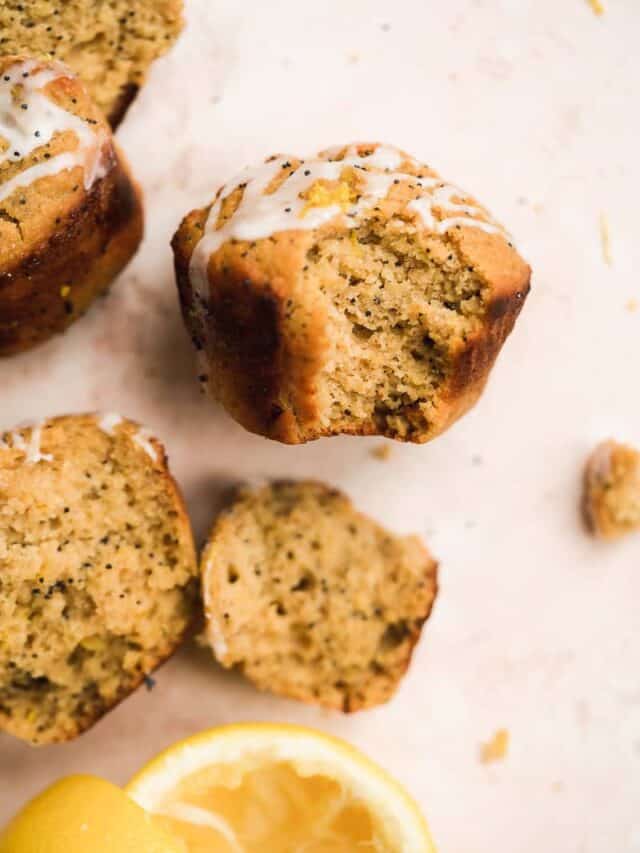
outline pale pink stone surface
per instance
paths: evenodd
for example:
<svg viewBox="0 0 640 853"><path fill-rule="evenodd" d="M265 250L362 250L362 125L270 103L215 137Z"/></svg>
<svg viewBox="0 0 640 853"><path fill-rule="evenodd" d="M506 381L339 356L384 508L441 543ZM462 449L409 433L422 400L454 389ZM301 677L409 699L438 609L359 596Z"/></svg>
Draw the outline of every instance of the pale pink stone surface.
<svg viewBox="0 0 640 853"><path fill-rule="evenodd" d="M638 81L640 8L635 0L610 0L605 16L595 17L584 0L450 0L446 3L368 0L251 2L188 0L189 26L177 48L159 64L118 135L146 192L148 224L144 248L110 294L66 335L31 353L0 363L0 426L50 414L99 408L139 418L166 442L176 474L186 492L199 536L208 528L222 486L236 478L277 475L322 477L345 488L362 507L397 529L422 533L441 562L441 595L403 687L388 707L346 719L258 693L238 677L218 670L203 652L189 647L159 672L153 693L142 690L74 744L35 750L0 735L0 824L30 795L65 772L94 772L123 783L141 763L173 740L224 721L259 719L305 722L344 736L363 748L405 782L425 809L440 847L445 853L595 853L640 850L640 646L638 624L640 539L606 547L585 536L578 515L580 468L593 443L608 436L640 442L640 397L636 394L640 317L624 308L639 293L638 201L640 197ZM309 153L328 144L377 138L403 147L479 197L509 228L534 269L534 289L479 406L450 432L427 447L395 446L388 462L370 456L376 440L334 439L292 449L249 435L197 394L190 347L178 315L168 240L184 212L205 201L236 169L277 151ZM511 733L506 760L485 767L478 762L479 744L503 726ZM599 216L604 210L610 223L614 266L605 266L599 240Z"/></svg>

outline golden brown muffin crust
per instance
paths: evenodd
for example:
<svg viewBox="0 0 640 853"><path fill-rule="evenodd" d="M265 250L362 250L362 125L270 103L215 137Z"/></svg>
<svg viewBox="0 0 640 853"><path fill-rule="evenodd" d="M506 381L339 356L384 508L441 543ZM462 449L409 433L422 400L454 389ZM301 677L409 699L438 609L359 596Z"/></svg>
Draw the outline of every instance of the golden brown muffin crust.
<svg viewBox="0 0 640 853"><path fill-rule="evenodd" d="M135 689L145 677L177 648L197 617L197 568L191 528L180 492L168 469L163 445L132 421L111 416L79 415L49 419L40 425L16 429L0 437L0 728L35 744L63 741L79 734Z"/></svg>
<svg viewBox="0 0 640 853"><path fill-rule="evenodd" d="M315 481L283 482L242 490L216 522L202 556L201 567L208 637L218 661L225 667L238 666L259 688L296 699L347 712L368 708L389 700L410 664L411 654L433 605L437 588L437 565L417 536L397 537L354 509L349 499L337 490Z"/></svg>
<svg viewBox="0 0 640 853"><path fill-rule="evenodd" d="M92 132L101 148L101 172L87 188L83 167L67 168L19 187L0 202L0 355L9 355L31 347L64 330L87 309L94 298L104 291L135 253L142 237L143 219L140 194L129 173L125 159L113 141L106 122L77 79L63 74L43 87L40 92L68 114L81 119ZM76 152L81 142L72 130L55 132L51 139L20 159L6 159L0 166L0 186L41 164L54 163L56 157ZM5 57L0 60L0 74L11 75L28 60L23 57ZM14 87L15 105L19 109L20 85ZM32 71L33 75L49 67L41 62Z"/></svg>
<svg viewBox="0 0 640 853"><path fill-rule="evenodd" d="M413 178L435 179L437 174L403 154L402 175L369 213L354 226L338 216L312 230L290 228L255 240L227 239L207 258L205 298L194 290L193 257L203 235L212 206L188 214L173 239L177 279L184 318L200 357L199 378L245 428L290 444L332 434L378 434L422 443L443 431L474 403L483 389L496 356L514 324L529 289L530 271L502 231L492 225L491 233L463 223L441 234L419 225L408 209L420 193ZM242 188L228 195L220 206L218 227L226 225L242 202ZM271 193L303 166L323 161L287 159L283 172L265 192ZM322 191L339 192L346 184L357 195L358 179L347 172L343 180L323 184ZM467 195L465 201L485 223L489 215ZM360 157L366 157L380 146L362 144L354 147ZM344 148L332 156L339 160L347 154Z"/></svg>

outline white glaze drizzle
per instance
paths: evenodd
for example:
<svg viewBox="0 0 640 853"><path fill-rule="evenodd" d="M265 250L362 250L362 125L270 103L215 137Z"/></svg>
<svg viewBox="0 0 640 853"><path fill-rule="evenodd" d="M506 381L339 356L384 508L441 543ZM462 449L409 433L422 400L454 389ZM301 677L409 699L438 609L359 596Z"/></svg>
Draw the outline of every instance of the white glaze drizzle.
<svg viewBox="0 0 640 853"><path fill-rule="evenodd" d="M29 464L35 464L41 461L52 461L54 457L50 454L45 454L41 452L41 448L42 422L32 426L30 439L27 448L25 461Z"/></svg>
<svg viewBox="0 0 640 853"><path fill-rule="evenodd" d="M27 446L23 436L20 432L14 431L8 435L11 441L11 445L12 449L21 451L26 454Z"/></svg>
<svg viewBox="0 0 640 853"><path fill-rule="evenodd" d="M25 453L25 462L28 464L36 464L41 461L53 461L53 456L50 454L44 454L41 450L41 443L43 422L31 424L25 424L23 428L30 429L30 433L29 442L26 441L21 432L15 430L6 434L9 444L0 437L0 448L8 450L11 449Z"/></svg>
<svg viewBox="0 0 640 853"><path fill-rule="evenodd" d="M419 196L407 204L406 209L415 216L426 230L442 235L455 227L473 227L489 233L505 233L501 226L479 207L464 203L465 193L460 189L433 176L418 177L399 169L405 161L417 167L416 161L391 146L378 146L367 156L358 155L357 146L350 146L340 160L331 159L340 155L342 148L329 149L321 159L303 162L294 170L287 157L276 158L256 168L248 168L221 189L210 211L200 240L193 251L190 264L190 279L195 294L205 303L208 295L208 265L210 257L228 240L252 241L265 238L282 231L315 229L337 216L344 216L350 225L357 225L369 209L387 196L393 183L408 182L420 191ZM358 189L359 197L345 212L340 205L310 206L303 196L317 180L338 181L345 167L358 169L363 183ZM224 200L240 187L244 187L242 199L232 216L217 229L217 225ZM265 190L282 170L289 170L290 174L273 193L265 194ZM446 216L441 219L435 215L436 209Z"/></svg>
<svg viewBox="0 0 640 853"><path fill-rule="evenodd" d="M244 848L240 843L237 836L229 822L217 812L187 803L178 801L165 806L158 814L197 826L207 827L212 829L222 836L231 848L233 853L243 853Z"/></svg>
<svg viewBox="0 0 640 853"><path fill-rule="evenodd" d="M123 419L121 415L117 413L104 413L97 422L98 428L109 435L113 435L115 428L123 422Z"/></svg>
<svg viewBox="0 0 640 853"><path fill-rule="evenodd" d="M207 637L216 658L219 662L223 662L228 653L228 646L221 627L216 618L207 613Z"/></svg>
<svg viewBox="0 0 640 853"><path fill-rule="evenodd" d="M140 426L135 433L131 437L134 443L141 447L154 462L158 462L158 455L152 441L154 437L152 433L149 429ZM115 428L124 422L124 418L119 414L114 412L112 413L104 413L100 417L96 416L98 428L109 435L113 436L115 432Z"/></svg>
<svg viewBox="0 0 640 853"><path fill-rule="evenodd" d="M11 66L0 74L0 138L8 142L8 147L0 155L0 165L6 162L17 162L26 158L39 147L48 144L57 133L71 131L75 134L78 144L75 151L65 152L27 168L0 186L0 201L6 199L19 188L30 185L35 181L77 167L82 167L84 174L84 189L89 190L96 180L104 176L110 167L108 159L103 156L103 147L108 138L102 128L95 132L86 121L60 107L42 91L53 80L73 76L71 72L58 62L36 71L40 63L34 60L27 60ZM13 95L14 87L20 87L19 102L15 102Z"/></svg>
<svg viewBox="0 0 640 853"><path fill-rule="evenodd" d="M157 452L151 441L154 437L150 430L144 428L140 428L133 437L133 441L147 453L154 462L158 462Z"/></svg>

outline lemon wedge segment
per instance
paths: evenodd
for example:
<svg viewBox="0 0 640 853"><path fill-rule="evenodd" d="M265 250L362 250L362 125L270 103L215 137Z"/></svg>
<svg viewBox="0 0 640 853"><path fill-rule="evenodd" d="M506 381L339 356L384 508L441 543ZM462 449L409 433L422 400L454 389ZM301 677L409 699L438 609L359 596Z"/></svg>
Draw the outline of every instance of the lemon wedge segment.
<svg viewBox="0 0 640 853"><path fill-rule="evenodd" d="M187 853L186 844L178 837L169 835L157 824L152 816L146 813L120 789L106 781L89 775L78 775L63 778L40 794L22 809L0 835L0 853L116 853Z"/></svg>
<svg viewBox="0 0 640 853"><path fill-rule="evenodd" d="M310 729L290 725L242 724L211 729L174 745L144 767L125 788L138 804L150 812L165 830L184 842L189 853L350 853L436 853L427 825L415 802L401 786L374 763L345 742Z"/></svg>

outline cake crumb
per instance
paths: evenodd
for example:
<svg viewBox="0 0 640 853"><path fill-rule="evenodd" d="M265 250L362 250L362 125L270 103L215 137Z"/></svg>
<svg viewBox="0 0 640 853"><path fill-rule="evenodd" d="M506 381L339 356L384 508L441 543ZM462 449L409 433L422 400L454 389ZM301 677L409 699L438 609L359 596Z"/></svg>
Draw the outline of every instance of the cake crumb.
<svg viewBox="0 0 640 853"><path fill-rule="evenodd" d="M498 729L491 739L481 745L480 757L481 763L485 764L505 759L507 754L509 745L509 732L505 729Z"/></svg>
<svg viewBox="0 0 640 853"><path fill-rule="evenodd" d="M584 472L583 511L588 528L593 535L603 539L615 539L640 529L640 453L635 448L609 439L599 444L588 459Z"/></svg>
<svg viewBox="0 0 640 853"><path fill-rule="evenodd" d="M604 14L605 8L601 0L587 0L592 10L596 15L600 16Z"/></svg>
<svg viewBox="0 0 640 853"><path fill-rule="evenodd" d="M609 224L608 219L605 213L600 213L600 233L603 259L608 266L611 266L613 261L611 247L611 241Z"/></svg>
<svg viewBox="0 0 640 853"><path fill-rule="evenodd" d="M377 445L370 450L370 455L376 459L380 461L388 461L392 453L392 448L390 444L386 443L382 443Z"/></svg>
<svg viewBox="0 0 640 853"><path fill-rule="evenodd" d="M625 308L630 312L633 313L637 310L638 306L638 301L634 298L632 298L627 301Z"/></svg>

